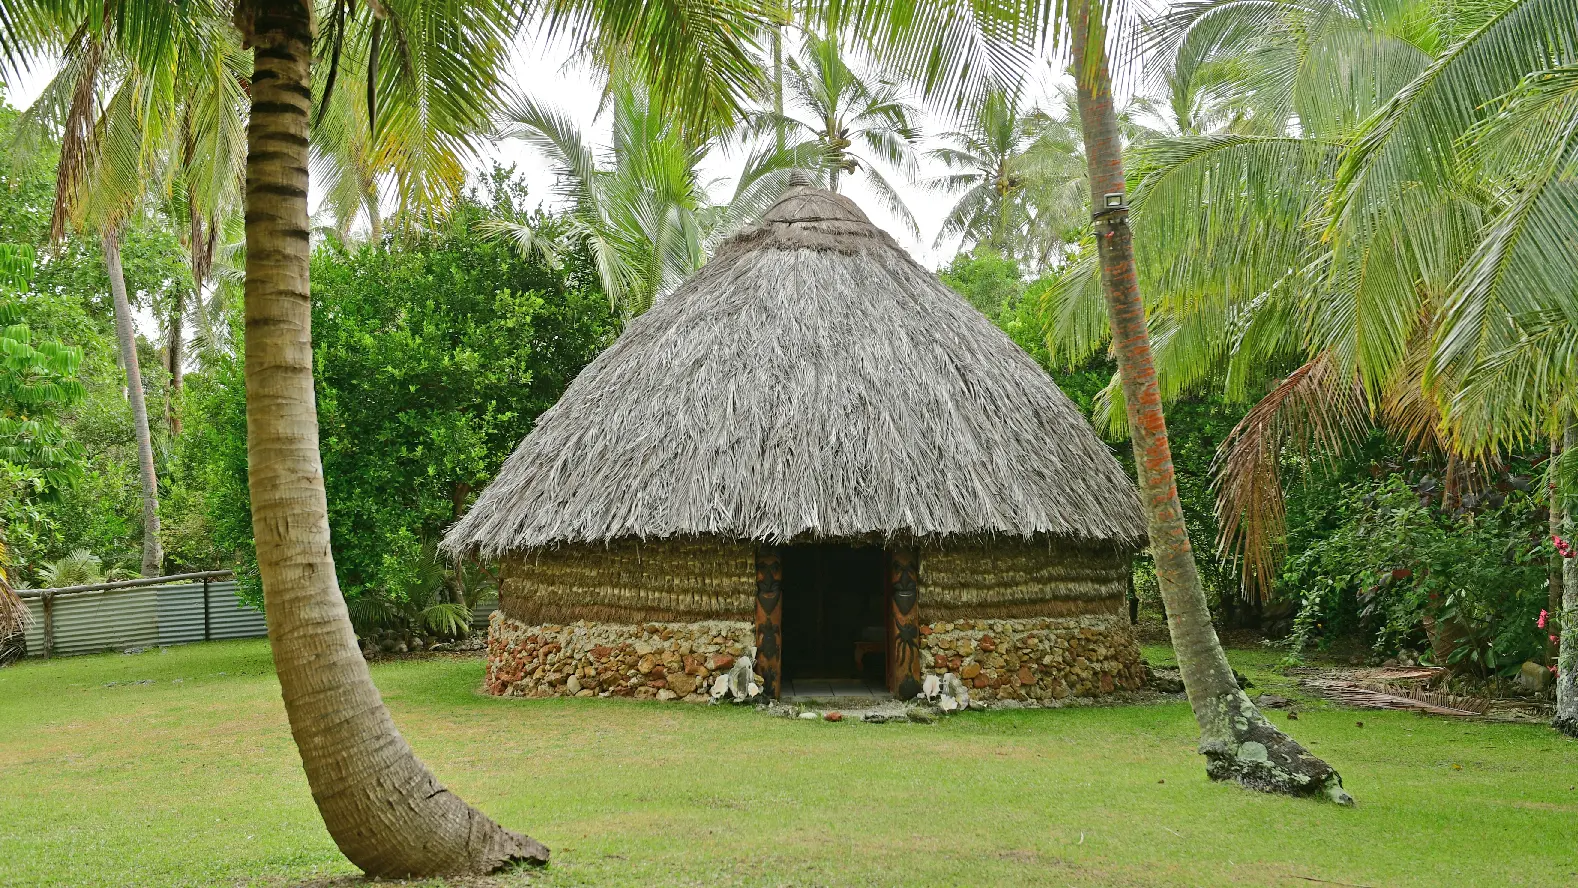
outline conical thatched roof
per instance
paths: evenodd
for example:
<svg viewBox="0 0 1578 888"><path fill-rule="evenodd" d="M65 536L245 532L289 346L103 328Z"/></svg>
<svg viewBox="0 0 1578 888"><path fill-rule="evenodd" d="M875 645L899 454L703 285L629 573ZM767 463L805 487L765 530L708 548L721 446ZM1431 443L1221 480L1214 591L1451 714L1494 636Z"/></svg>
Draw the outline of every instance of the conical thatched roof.
<svg viewBox="0 0 1578 888"><path fill-rule="evenodd" d="M444 548L489 556L558 544L707 534L771 542L810 538L985 536L1052 537L1079 543L1138 547L1145 525L1132 482L1074 405L1034 361L975 309L919 265L845 197L816 188L793 188L756 225L728 241L700 272L629 325L621 337L586 368L519 446L466 517L449 532Z"/></svg>

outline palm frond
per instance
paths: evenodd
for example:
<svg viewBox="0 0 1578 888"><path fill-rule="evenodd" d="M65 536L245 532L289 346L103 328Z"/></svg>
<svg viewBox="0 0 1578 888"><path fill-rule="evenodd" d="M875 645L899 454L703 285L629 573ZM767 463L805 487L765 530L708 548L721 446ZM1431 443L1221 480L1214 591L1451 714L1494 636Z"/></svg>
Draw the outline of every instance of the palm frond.
<svg viewBox="0 0 1578 888"><path fill-rule="evenodd" d="M1252 408L1220 445L1214 465L1220 556L1240 564L1242 586L1247 594L1266 595L1274 581L1280 553L1285 550L1285 505L1282 492L1281 469L1285 449L1291 445L1307 457L1311 453L1329 459L1345 453L1369 427L1364 395L1352 376L1323 354L1298 369Z"/></svg>

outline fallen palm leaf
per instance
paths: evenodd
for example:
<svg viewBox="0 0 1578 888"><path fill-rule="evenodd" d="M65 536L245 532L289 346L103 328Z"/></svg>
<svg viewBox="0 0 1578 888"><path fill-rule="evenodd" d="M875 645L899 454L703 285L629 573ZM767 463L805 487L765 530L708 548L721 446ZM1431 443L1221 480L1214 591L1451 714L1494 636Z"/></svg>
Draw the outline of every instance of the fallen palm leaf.
<svg viewBox="0 0 1578 888"><path fill-rule="evenodd" d="M1305 686L1336 702L1361 708L1407 710L1453 717L1481 717L1489 707L1488 701L1476 701L1414 688L1403 694L1383 692L1354 682L1315 678L1302 681ZM1442 697L1451 700L1450 704L1441 703ZM1473 704L1477 709L1462 708Z"/></svg>

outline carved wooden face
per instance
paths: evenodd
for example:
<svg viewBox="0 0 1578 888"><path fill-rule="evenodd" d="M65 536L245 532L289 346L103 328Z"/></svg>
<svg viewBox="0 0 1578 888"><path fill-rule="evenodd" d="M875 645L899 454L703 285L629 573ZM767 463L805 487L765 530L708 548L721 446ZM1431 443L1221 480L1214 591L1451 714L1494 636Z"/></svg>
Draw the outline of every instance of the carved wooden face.
<svg viewBox="0 0 1578 888"><path fill-rule="evenodd" d="M777 609L782 599L782 564L776 553L758 555L756 578L757 600L764 613L771 614Z"/></svg>

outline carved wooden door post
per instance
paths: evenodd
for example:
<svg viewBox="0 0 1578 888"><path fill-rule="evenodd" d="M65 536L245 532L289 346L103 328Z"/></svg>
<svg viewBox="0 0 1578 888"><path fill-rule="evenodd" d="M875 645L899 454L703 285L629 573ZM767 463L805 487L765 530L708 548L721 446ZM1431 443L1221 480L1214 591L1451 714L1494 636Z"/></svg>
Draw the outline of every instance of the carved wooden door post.
<svg viewBox="0 0 1578 888"><path fill-rule="evenodd" d="M763 546L756 550L756 590L755 641L757 652L754 669L763 678L763 694L773 699L780 698L782 658L782 571L781 556L778 548Z"/></svg>
<svg viewBox="0 0 1578 888"><path fill-rule="evenodd" d="M913 698L921 692L921 663L918 596L918 552L911 548L894 548L889 551L890 586L891 590L892 648L890 655L890 689L898 699L907 700Z"/></svg>

